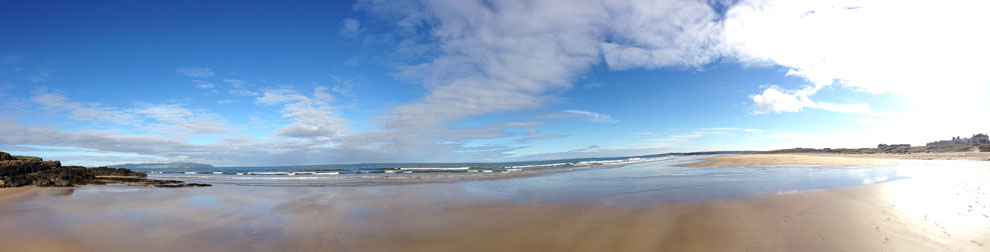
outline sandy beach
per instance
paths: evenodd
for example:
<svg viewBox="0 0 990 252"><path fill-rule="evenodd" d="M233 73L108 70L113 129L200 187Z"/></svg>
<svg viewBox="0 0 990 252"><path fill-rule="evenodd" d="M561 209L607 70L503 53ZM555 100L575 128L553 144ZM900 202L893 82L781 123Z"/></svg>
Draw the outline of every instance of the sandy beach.
<svg viewBox="0 0 990 252"><path fill-rule="evenodd" d="M990 247L990 186L990 163L963 161L924 161L945 172L890 182L839 188L788 193L738 200L726 200L686 203L641 205L582 203L521 202L466 193L457 183L354 187L312 188L217 186L210 188L167 189L119 186L68 188L21 188L0 190L0 251L161 251L184 250L223 251L572 251L987 251ZM819 155L741 155L710 158L708 165L897 165L914 161Z"/></svg>

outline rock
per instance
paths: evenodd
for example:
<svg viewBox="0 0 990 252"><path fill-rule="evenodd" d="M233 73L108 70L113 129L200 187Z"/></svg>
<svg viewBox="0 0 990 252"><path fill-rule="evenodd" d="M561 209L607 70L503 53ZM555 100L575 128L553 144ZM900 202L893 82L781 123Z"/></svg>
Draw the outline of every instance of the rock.
<svg viewBox="0 0 990 252"><path fill-rule="evenodd" d="M192 183L187 184L182 181L170 180L160 180L146 179L147 174L133 171L123 168L109 168L105 167L87 168L80 166L61 166L60 161L43 161L39 158L28 160L18 160L7 153L0 152L0 188L7 187L16 187L30 185L46 187L71 187L75 185L94 184L101 185L110 183L147 186L170 187L199 187L212 185Z"/></svg>
<svg viewBox="0 0 990 252"><path fill-rule="evenodd" d="M159 184L153 185L156 187L167 188L171 188L192 187L206 187L213 186L209 184L195 183L187 183L189 184L183 183L179 183L177 184Z"/></svg>
<svg viewBox="0 0 990 252"><path fill-rule="evenodd" d="M54 186L61 187L71 187L73 186L71 182L68 180L66 180L60 179L53 182Z"/></svg>
<svg viewBox="0 0 990 252"><path fill-rule="evenodd" d="M52 184L51 181L45 178L38 178L33 180L32 181L32 185L44 187L46 186L50 186Z"/></svg>
<svg viewBox="0 0 990 252"><path fill-rule="evenodd" d="M98 168L92 168L88 169L89 173L95 176L126 176L143 177L147 177L147 174L138 172L134 172L128 169L122 168L118 168L96 167Z"/></svg>

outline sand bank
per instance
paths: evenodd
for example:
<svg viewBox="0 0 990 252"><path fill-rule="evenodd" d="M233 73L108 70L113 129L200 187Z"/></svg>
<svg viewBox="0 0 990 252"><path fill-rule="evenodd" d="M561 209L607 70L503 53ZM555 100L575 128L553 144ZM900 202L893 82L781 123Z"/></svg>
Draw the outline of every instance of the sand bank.
<svg viewBox="0 0 990 252"><path fill-rule="evenodd" d="M166 189L118 186L75 188L19 188L15 190L0 190L0 251L161 251L184 250L219 251L666 251L988 251L990 244L990 169L958 169L946 167L944 172L928 177L854 187L792 193L743 200L637 206L628 205L524 203L507 201L494 197L467 197L451 184L442 184L327 188L260 188L222 185L211 188Z"/></svg>

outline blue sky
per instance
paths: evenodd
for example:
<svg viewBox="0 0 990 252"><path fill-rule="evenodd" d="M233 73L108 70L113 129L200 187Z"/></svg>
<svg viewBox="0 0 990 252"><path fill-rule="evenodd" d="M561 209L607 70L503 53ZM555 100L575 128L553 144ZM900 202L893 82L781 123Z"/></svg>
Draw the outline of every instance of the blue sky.
<svg viewBox="0 0 990 252"><path fill-rule="evenodd" d="M197 1L159 3L111 1L69 3L40 1L9 1L0 12L0 151L41 156L68 164L95 165L135 162L187 161L226 165L322 164L326 163L506 161L720 150L760 150L796 147L868 147L880 143L918 143L990 130L990 110L990 79L984 74L990 39L976 31L990 21L968 2L902 3L895 1L660 1L388 1L318 1L297 3Z"/></svg>

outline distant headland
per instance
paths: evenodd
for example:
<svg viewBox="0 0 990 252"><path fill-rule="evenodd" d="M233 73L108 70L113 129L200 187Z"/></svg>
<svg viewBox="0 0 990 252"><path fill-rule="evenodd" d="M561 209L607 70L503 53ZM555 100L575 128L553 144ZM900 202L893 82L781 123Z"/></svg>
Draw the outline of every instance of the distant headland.
<svg viewBox="0 0 990 252"><path fill-rule="evenodd" d="M979 133L969 138L959 137L953 137L948 140L940 140L927 143L925 146L912 146L909 144L878 144L877 148L836 148L838 149L826 148L819 149L811 148L798 148L774 150L761 152L766 154L781 153L828 153L851 154L899 154L922 153L938 153L961 152L990 152L990 138L987 134Z"/></svg>
<svg viewBox="0 0 990 252"><path fill-rule="evenodd" d="M141 169L184 169L194 169L213 168L213 166L209 164L205 164L188 162L171 162L167 163L148 163L128 164L110 165L106 167L114 168Z"/></svg>

